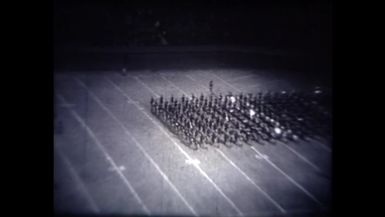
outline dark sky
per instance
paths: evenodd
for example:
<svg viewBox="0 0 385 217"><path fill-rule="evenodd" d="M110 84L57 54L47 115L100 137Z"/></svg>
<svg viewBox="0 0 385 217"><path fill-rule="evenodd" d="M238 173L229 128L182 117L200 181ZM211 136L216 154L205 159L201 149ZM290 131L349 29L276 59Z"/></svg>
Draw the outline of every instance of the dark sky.
<svg viewBox="0 0 385 217"><path fill-rule="evenodd" d="M54 1L54 37L56 46L119 46L200 45L252 45L293 49L303 49L316 48L323 49L330 47L331 35L331 1L300 1L275 4L270 1L258 4L247 1L227 2L217 1L73 1Z"/></svg>

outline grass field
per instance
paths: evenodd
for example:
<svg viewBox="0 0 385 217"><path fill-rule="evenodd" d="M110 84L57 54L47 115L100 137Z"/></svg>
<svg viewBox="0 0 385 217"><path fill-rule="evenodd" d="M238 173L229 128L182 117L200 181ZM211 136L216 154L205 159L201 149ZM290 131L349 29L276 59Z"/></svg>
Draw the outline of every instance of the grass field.
<svg viewBox="0 0 385 217"><path fill-rule="evenodd" d="M282 143L227 148L222 145L219 149L212 147L195 151L185 146L160 123L150 112L150 98L161 95L165 97L209 93L208 86L210 79L214 82L214 92L220 93L256 92L264 90L277 90L306 89L314 84L293 79L289 76L275 75L267 71L219 69L215 70L181 70L129 71L126 76L117 71L93 73L72 72L55 73L55 98L54 207L56 213L108 215L113 214L128 216L136 215L220 216L328 216L331 204L331 183L332 147L329 141L312 140L286 144Z"/></svg>

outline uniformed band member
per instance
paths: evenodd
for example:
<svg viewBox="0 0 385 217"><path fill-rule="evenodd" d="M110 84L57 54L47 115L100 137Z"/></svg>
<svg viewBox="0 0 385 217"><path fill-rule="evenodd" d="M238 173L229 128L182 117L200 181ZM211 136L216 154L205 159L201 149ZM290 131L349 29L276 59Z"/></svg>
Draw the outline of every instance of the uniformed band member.
<svg viewBox="0 0 385 217"><path fill-rule="evenodd" d="M211 95L213 92L213 83L212 79L209 83L209 88Z"/></svg>

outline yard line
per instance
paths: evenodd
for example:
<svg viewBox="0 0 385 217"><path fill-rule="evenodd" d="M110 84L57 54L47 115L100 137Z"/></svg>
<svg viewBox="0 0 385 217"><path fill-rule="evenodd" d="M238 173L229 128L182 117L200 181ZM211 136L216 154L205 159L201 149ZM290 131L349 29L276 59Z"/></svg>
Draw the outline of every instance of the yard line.
<svg viewBox="0 0 385 217"><path fill-rule="evenodd" d="M205 90L209 92L210 91L208 87L205 86L198 82L198 86L199 85L205 89ZM196 80L189 75L185 75L186 77L195 82L197 82L197 80Z"/></svg>
<svg viewBox="0 0 385 217"><path fill-rule="evenodd" d="M268 163L283 175L290 181L300 189L308 196L318 204L322 207L324 207L324 205L314 196L309 192L302 186L298 183L291 177L283 171L276 165L267 158L264 158ZM257 154L262 155L257 149L252 146L251 145L251 149L255 151Z"/></svg>
<svg viewBox="0 0 385 217"><path fill-rule="evenodd" d="M148 90L154 95L156 96L154 97L158 97L160 96L156 93L147 85L142 81L140 79L138 76L134 76L134 79L140 83Z"/></svg>
<svg viewBox="0 0 385 217"><path fill-rule="evenodd" d="M122 172L118 167L112 158L98 139L94 133L83 119L79 116L77 112L69 108L68 110L69 110L71 114L81 125L87 132L94 141L97 146L98 146L114 169L118 174L129 189L139 203L140 204L147 215L151 215L150 211L148 209L139 196L131 184L127 179ZM66 101L63 96L59 95L57 95L62 102L66 103Z"/></svg>
<svg viewBox="0 0 385 217"><path fill-rule="evenodd" d="M316 140L312 140L314 141L311 143L317 144L317 145L330 153L332 152L331 148L329 146L325 145L322 143Z"/></svg>
<svg viewBox="0 0 385 217"><path fill-rule="evenodd" d="M252 181L250 177L232 161L221 151L218 149L214 149L218 152L223 156L226 161L230 163L233 167L237 169L238 173L239 172L259 190L266 196L268 200L272 202L281 212L285 213L285 210L274 200L265 192L253 181ZM178 86L177 85L170 81L174 86Z"/></svg>
<svg viewBox="0 0 385 217"><path fill-rule="evenodd" d="M170 180L167 175L163 172L159 166L152 158L143 147L121 121L113 114L111 110L107 108L95 94L80 80L76 78L75 81L84 88L85 88L92 98L110 115L118 124L125 132L134 142L134 143L142 152L147 158L155 167L161 175L165 180L177 194L183 202L195 216L199 216L198 215L191 205L190 205L184 197ZM136 102L132 101L131 98L126 98L128 99L136 105Z"/></svg>
<svg viewBox="0 0 385 217"><path fill-rule="evenodd" d="M208 74L209 76L209 74L214 76L220 80L228 86L234 90L237 91L241 92L241 90L235 87L224 80L218 76L214 73L210 73L206 72L205 74Z"/></svg>
<svg viewBox="0 0 385 217"><path fill-rule="evenodd" d="M167 79L162 75L159 76L168 83L170 83L172 85L186 96L190 96L189 95L177 86L173 84L170 80Z"/></svg>
<svg viewBox="0 0 385 217"><path fill-rule="evenodd" d="M172 143L187 159L187 160L192 162L193 160L191 156L181 148L179 144L165 131L161 125L157 122L143 109L141 107L137 102L133 102L139 110L161 130L172 142ZM239 215L243 216L243 214L240 210L234 203L222 190L207 174L200 166L196 164L192 164L200 173L200 174L208 180L213 186L224 198L237 212ZM106 78L106 80L110 82L116 89L128 99L131 99L121 88L112 81L110 79Z"/></svg>
<svg viewBox="0 0 385 217"><path fill-rule="evenodd" d="M189 75L187 74L185 74L185 78L186 77L194 81L197 81Z"/></svg>
<svg viewBox="0 0 385 217"><path fill-rule="evenodd" d="M57 106L62 107L73 107L77 105L75 104L60 104Z"/></svg>
<svg viewBox="0 0 385 217"><path fill-rule="evenodd" d="M244 79L252 77L255 77L257 75L246 75L244 76L240 76L230 80L232 82L238 81Z"/></svg>
<svg viewBox="0 0 385 217"><path fill-rule="evenodd" d="M219 149L215 149L217 152L221 154L223 158L224 158L235 168L253 185L254 186L271 202L283 213L286 213L286 210L280 205L279 205L277 201L276 201L267 193L259 186L243 171L221 151Z"/></svg>
<svg viewBox="0 0 385 217"><path fill-rule="evenodd" d="M72 165L69 161L59 149L56 144L55 146L55 150L59 157L60 158L61 158L64 163L69 170L70 174L74 177L75 181L76 182L78 183L82 191L86 197L86 199L89 203L93 211L98 214L100 213L100 210L96 204L94 200L87 189L83 182Z"/></svg>
<svg viewBox="0 0 385 217"><path fill-rule="evenodd" d="M320 172L321 172L321 169L310 161L305 157L286 144L281 142L280 143L285 147L293 153L298 157L301 159L317 171Z"/></svg>

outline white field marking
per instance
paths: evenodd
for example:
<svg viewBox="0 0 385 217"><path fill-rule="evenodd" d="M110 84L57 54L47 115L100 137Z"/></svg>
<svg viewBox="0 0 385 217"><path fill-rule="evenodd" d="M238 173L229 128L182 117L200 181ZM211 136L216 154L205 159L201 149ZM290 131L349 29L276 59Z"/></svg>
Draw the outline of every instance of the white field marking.
<svg viewBox="0 0 385 217"><path fill-rule="evenodd" d="M164 80L169 83L181 92L186 96L188 97L189 95L176 85L172 82L163 76L161 74L160 77Z"/></svg>
<svg viewBox="0 0 385 217"><path fill-rule="evenodd" d="M316 144L320 147L322 147L322 148L330 153L332 152L331 148L324 144L318 141L314 140L310 143L312 143Z"/></svg>
<svg viewBox="0 0 385 217"><path fill-rule="evenodd" d="M283 171L276 165L267 158L264 159L273 167L283 175L296 186L300 189L308 196L314 201L322 207L324 207L324 205L314 196L302 186L298 183L291 177ZM253 150L260 155L262 155L256 148L252 147L251 146L252 150Z"/></svg>
<svg viewBox="0 0 385 217"><path fill-rule="evenodd" d="M200 163L201 162L197 159L189 160L191 159L186 159L185 162L186 164L191 165L199 165Z"/></svg>
<svg viewBox="0 0 385 217"><path fill-rule="evenodd" d="M214 73L212 73L206 72L207 75L212 75L219 79L220 80L225 84L234 90L240 92L240 90L227 82Z"/></svg>
<svg viewBox="0 0 385 217"><path fill-rule="evenodd" d="M124 175L121 170L120 171L116 164L112 158L98 139L94 133L86 123L78 114L77 112L71 109L69 109L69 110L71 114L81 125L87 132L94 141L97 146L98 146L105 156L108 161L118 174L129 189L139 203L140 204L147 215L151 215L150 211L148 209L139 196L131 184ZM59 95L58 94L59 99L63 101L64 102L66 101L63 96Z"/></svg>
<svg viewBox="0 0 385 217"><path fill-rule="evenodd" d="M186 95L187 95L186 92L185 92L180 88L175 83L164 77L162 78L165 80L175 87L181 92ZM205 89L209 92L210 91L209 88L206 87L199 83L199 85ZM193 78L192 80L194 81Z"/></svg>
<svg viewBox="0 0 385 217"><path fill-rule="evenodd" d="M303 141L307 143L313 144L326 151L330 153L332 152L332 150L329 146L325 145L322 141L318 141L317 139L313 139L309 140Z"/></svg>
<svg viewBox="0 0 385 217"><path fill-rule="evenodd" d="M283 213L286 213L286 210L280 205L279 205L277 201L276 201L258 185L241 169L230 159L221 151L218 149L214 149L224 158L235 168L255 187L271 202Z"/></svg>
<svg viewBox="0 0 385 217"><path fill-rule="evenodd" d="M252 77L255 77L257 75L246 75L244 76L240 76L230 80L232 82L238 81L244 79Z"/></svg>
<svg viewBox="0 0 385 217"><path fill-rule="evenodd" d="M317 171L320 172L321 170L321 169L310 161L304 156L299 153L289 146L287 144L280 142L282 144L288 149L292 152L298 157L308 164Z"/></svg>
<svg viewBox="0 0 385 217"><path fill-rule="evenodd" d="M68 108L76 106L76 104L68 104L63 103L59 104L59 108L60 107Z"/></svg>
<svg viewBox="0 0 385 217"><path fill-rule="evenodd" d="M199 85L205 89L205 90L209 92L210 91L209 88L203 85L195 79L193 78L189 75L185 75L186 77L193 81L198 83L198 85Z"/></svg>
<svg viewBox="0 0 385 217"><path fill-rule="evenodd" d="M187 159L187 160L192 161L193 159L188 153L183 150L179 144L172 138L169 133L164 130L162 126L151 117L145 110L139 108L141 108L141 107L138 103L134 103L150 121L151 121L170 139L172 143ZM224 198L236 211L239 215L243 216L243 214L240 210L234 203L221 189L207 174L199 165L193 164L194 167L199 171L201 175L207 179L213 186ZM123 90L112 81L111 80L106 78L116 89L129 99L131 99Z"/></svg>
<svg viewBox="0 0 385 217"><path fill-rule="evenodd" d="M123 171L127 169L123 166L119 166L118 169L118 170ZM110 171L116 171L116 168L111 167L107 169Z"/></svg>
<svg viewBox="0 0 385 217"><path fill-rule="evenodd" d="M156 96L154 97L158 97L160 96L156 93L142 81L141 81L139 77L135 76L135 78L134 76L135 80L142 84L142 85L154 95ZM128 100L133 101L131 99Z"/></svg>
<svg viewBox="0 0 385 217"><path fill-rule="evenodd" d="M263 159L268 158L268 156L263 154L262 155L256 154L255 157L257 159Z"/></svg>
<svg viewBox="0 0 385 217"><path fill-rule="evenodd" d="M76 182L78 183L80 187L91 207L94 212L99 214L100 212L100 210L96 204L94 200L87 189L83 182L72 165L67 158L61 152L57 146L58 145L55 145L55 149L58 155L62 160L67 167L68 167L70 174L74 177L75 181Z"/></svg>
<svg viewBox="0 0 385 217"><path fill-rule="evenodd" d="M107 108L95 94L81 81L79 79L75 79L76 82L80 85L87 90L91 97L111 116L124 131L134 142L134 143L142 152L153 165L161 175L165 181L169 184L174 191L175 191L182 201L194 215L194 216L198 216L198 215L191 205L190 205L184 197L170 180L167 175L163 172L159 166L152 158L143 147L121 121L113 114L111 110ZM129 98L126 98L132 101L136 106L137 104L138 103L134 101ZM111 82L113 81L108 80Z"/></svg>
<svg viewBox="0 0 385 217"><path fill-rule="evenodd" d="M186 77L194 81L196 81L194 78L187 74L185 74L185 78Z"/></svg>

